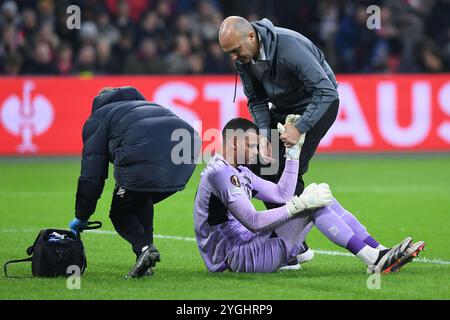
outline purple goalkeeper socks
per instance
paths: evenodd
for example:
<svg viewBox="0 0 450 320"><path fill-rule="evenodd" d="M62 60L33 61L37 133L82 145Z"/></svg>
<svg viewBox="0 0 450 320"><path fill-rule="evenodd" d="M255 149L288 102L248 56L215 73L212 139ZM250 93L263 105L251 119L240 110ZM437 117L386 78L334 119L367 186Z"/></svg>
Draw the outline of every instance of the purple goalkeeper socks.
<svg viewBox="0 0 450 320"><path fill-rule="evenodd" d="M350 251L352 254L356 255L362 249L366 246L366 243L362 241L354 235L349 240L346 246L346 249Z"/></svg>
<svg viewBox="0 0 450 320"><path fill-rule="evenodd" d="M373 237L369 235L368 237L363 240L366 244L373 248L377 248L379 245L379 244Z"/></svg>

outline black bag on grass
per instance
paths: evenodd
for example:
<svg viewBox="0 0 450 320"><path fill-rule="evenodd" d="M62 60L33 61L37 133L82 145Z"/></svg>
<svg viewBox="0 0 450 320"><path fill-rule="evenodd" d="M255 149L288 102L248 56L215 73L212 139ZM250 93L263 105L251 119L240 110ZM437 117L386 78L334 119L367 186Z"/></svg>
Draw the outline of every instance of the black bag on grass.
<svg viewBox="0 0 450 320"><path fill-rule="evenodd" d="M24 259L7 261L4 265L4 274L8 277L7 270L8 265L12 263L31 261L32 276L36 277L47 277L68 276L67 272L67 268L72 265L78 266L80 270L80 274L83 274L87 266L87 262L84 247L79 234L77 237L71 231L59 229L45 229L40 231L35 241L26 251L30 257ZM101 222L97 221L93 222L89 222L87 229L95 229L101 227Z"/></svg>

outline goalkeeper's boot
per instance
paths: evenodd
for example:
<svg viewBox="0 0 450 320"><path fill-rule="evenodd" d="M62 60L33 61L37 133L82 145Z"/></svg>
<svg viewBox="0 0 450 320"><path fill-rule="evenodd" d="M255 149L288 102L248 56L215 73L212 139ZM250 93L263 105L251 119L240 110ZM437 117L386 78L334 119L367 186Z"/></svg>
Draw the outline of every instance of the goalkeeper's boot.
<svg viewBox="0 0 450 320"><path fill-rule="evenodd" d="M314 251L311 249L309 247L306 242L303 242L304 251L300 253L297 255L298 263L300 264L311 261L314 257Z"/></svg>
<svg viewBox="0 0 450 320"><path fill-rule="evenodd" d="M292 270L300 270L301 268L301 267L296 256L291 256L288 261L286 265L278 269L281 271Z"/></svg>
<svg viewBox="0 0 450 320"><path fill-rule="evenodd" d="M406 252L409 247L413 238L408 237L395 246L390 249L382 250L377 260L373 266L369 267L370 273L382 273L386 274L391 272L391 270L397 266L406 255Z"/></svg>
<svg viewBox="0 0 450 320"><path fill-rule="evenodd" d="M387 252L389 250L394 250L398 248L404 244L405 243L409 243L410 246L413 240L412 237L408 237L403 240L403 241L396 245L392 247L382 251L383 253L383 251ZM367 267L367 274L368 272L370 274L375 272L373 270L375 266L374 265Z"/></svg>
<svg viewBox="0 0 450 320"><path fill-rule="evenodd" d="M131 270L127 275L126 278L139 278L144 276L148 270L153 268L156 263L160 261L160 254L156 248L151 244L148 248L141 252L138 258L136 263ZM149 275L153 274L153 269L148 272Z"/></svg>
<svg viewBox="0 0 450 320"><path fill-rule="evenodd" d="M418 242L411 244L410 245L406 251L406 254L401 260L398 264L391 269L391 272L397 272L402 267L406 264L412 261L413 259L414 258L418 256L420 252L424 250L425 242L423 241L418 241Z"/></svg>
<svg viewBox="0 0 450 320"><path fill-rule="evenodd" d="M281 270L300 270L301 268L300 264L307 262L312 260L314 256L314 253L305 242L303 242L303 246L304 250L296 256L291 256L288 261L287 265L284 266L279 269Z"/></svg>

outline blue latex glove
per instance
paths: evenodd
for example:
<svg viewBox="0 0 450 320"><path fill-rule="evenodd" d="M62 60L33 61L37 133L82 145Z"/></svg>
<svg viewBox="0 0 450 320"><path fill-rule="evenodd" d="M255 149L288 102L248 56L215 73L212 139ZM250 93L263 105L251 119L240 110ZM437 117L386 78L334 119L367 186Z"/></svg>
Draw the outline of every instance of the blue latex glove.
<svg viewBox="0 0 450 320"><path fill-rule="evenodd" d="M74 218L71 222L70 220L69 226L72 232L76 235L78 235L78 233L83 231L86 227L88 223L88 220L83 220L76 218Z"/></svg>

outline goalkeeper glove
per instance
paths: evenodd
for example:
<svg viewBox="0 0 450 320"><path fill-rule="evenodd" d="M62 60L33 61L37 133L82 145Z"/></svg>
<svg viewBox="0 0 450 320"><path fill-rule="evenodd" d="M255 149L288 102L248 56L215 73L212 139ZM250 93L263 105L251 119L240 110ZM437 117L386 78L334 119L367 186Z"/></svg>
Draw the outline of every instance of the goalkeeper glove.
<svg viewBox="0 0 450 320"><path fill-rule="evenodd" d="M299 160L301 151L301 149L305 140L306 133L302 133L304 134L301 134L299 139L296 144L291 147L286 147L285 155L286 159ZM278 123L277 126L279 133L282 134L285 132L285 127L286 124L290 124L294 125L300 118L300 115L297 115L291 114L286 117L285 125Z"/></svg>
<svg viewBox="0 0 450 320"><path fill-rule="evenodd" d="M71 231L76 235L78 235L78 233L80 233L87 227L88 221L89 220L83 220L76 218L74 218L74 219L70 221L69 226Z"/></svg>
<svg viewBox="0 0 450 320"><path fill-rule="evenodd" d="M332 204L332 194L328 184L324 183L319 184L313 183L306 188L300 196L294 196L287 201L286 205L288 212L289 217L292 217L303 211L310 209L315 209L326 206Z"/></svg>

